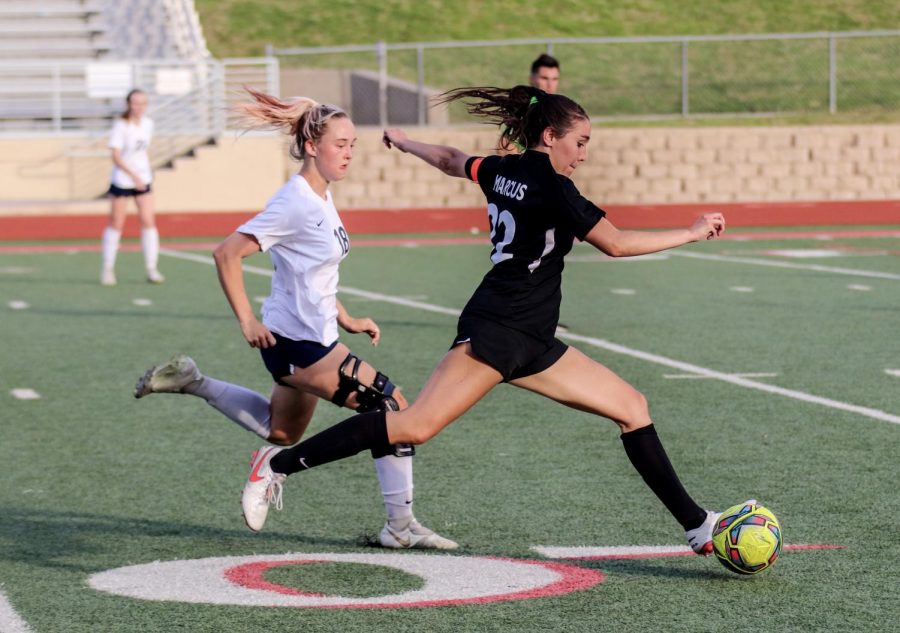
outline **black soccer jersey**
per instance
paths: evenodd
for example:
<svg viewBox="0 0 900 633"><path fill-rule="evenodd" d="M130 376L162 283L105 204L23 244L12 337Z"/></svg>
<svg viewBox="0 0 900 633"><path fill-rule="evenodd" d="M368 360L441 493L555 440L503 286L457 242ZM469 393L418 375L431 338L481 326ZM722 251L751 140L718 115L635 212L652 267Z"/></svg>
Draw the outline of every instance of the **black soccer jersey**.
<svg viewBox="0 0 900 633"><path fill-rule="evenodd" d="M564 265L563 257L571 250L575 238L583 239L606 213L581 195L570 179L555 172L546 153L526 150L522 155L494 156L470 159L466 165L466 176L479 184L487 199L492 247L491 258L493 265L464 309L463 316L486 318L506 326L546 340L554 338L561 301L561 275Z"/></svg>

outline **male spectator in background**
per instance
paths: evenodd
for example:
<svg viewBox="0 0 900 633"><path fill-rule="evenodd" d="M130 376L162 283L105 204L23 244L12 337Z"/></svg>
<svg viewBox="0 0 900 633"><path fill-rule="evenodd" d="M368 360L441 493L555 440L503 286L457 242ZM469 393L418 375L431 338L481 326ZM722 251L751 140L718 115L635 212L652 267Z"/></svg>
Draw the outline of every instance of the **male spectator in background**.
<svg viewBox="0 0 900 633"><path fill-rule="evenodd" d="M529 80L531 85L548 93L552 94L557 93L560 74L559 61L553 57L547 54L542 54L531 64L531 74Z"/></svg>

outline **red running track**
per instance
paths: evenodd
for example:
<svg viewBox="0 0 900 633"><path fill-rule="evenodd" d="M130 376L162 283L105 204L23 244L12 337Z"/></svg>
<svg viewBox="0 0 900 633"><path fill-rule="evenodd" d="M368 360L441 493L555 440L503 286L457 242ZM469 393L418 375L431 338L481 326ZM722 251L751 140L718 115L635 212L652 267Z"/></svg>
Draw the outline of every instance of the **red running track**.
<svg viewBox="0 0 900 633"><path fill-rule="evenodd" d="M724 213L728 227L855 225L900 225L900 201L884 200L880 201L853 201L644 205L611 205L605 208L611 221L620 228L671 228L688 226L701 212L720 211ZM349 232L353 234L455 233L487 230L486 211L482 208L460 208L440 209L427 208L396 210L347 210L340 213ZM59 215L55 216L0 216L0 240L99 239L107 218L101 215ZM219 237L228 235L240 224L254 214L250 212L208 213L159 213L156 221L163 237ZM137 218L131 214L125 228L125 237L136 237L138 233Z"/></svg>

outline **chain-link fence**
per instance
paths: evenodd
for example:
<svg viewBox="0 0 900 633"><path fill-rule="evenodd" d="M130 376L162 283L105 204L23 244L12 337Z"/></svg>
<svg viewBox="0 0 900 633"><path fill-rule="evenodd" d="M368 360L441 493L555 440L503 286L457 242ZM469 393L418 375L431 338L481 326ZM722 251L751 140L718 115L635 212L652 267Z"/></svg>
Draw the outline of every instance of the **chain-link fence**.
<svg viewBox="0 0 900 633"><path fill-rule="evenodd" d="M855 112L869 114L900 110L900 30L884 31L714 36L599 38L565 38L429 43L387 44L317 48L268 48L267 54L281 60L283 94L302 94L343 106L362 124L421 124L467 120L461 107L451 108L449 112L429 107L429 97L459 86L491 85L508 86L527 82L530 64L543 51L554 55L561 63L560 90L580 103L597 119L628 119L723 116L771 116L788 114Z"/></svg>

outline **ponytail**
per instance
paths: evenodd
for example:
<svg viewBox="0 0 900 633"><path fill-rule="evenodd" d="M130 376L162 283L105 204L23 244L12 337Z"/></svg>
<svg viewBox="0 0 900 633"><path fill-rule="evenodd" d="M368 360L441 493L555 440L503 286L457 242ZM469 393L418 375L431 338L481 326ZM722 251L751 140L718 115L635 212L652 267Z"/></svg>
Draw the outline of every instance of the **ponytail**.
<svg viewBox="0 0 900 633"><path fill-rule="evenodd" d="M443 93L438 102L444 104L463 99L468 99L466 106L468 112L501 127L500 146L505 149L515 146L524 149L535 147L540 143L544 130L550 128L556 136L563 136L573 125L576 119L589 119L584 109L576 102L563 95L547 93L532 86L519 85L508 89L489 87L459 88Z"/></svg>
<svg viewBox="0 0 900 633"><path fill-rule="evenodd" d="M304 97L298 97L289 102L283 101L273 96L245 86L245 90L253 97L254 102L239 104L234 108L242 124L248 129L275 129L292 137L293 141L290 153L294 159L303 160L306 155L305 144L307 140L318 141L324 134L328 122L333 118L348 118L346 112L334 105L320 104L312 99Z"/></svg>

